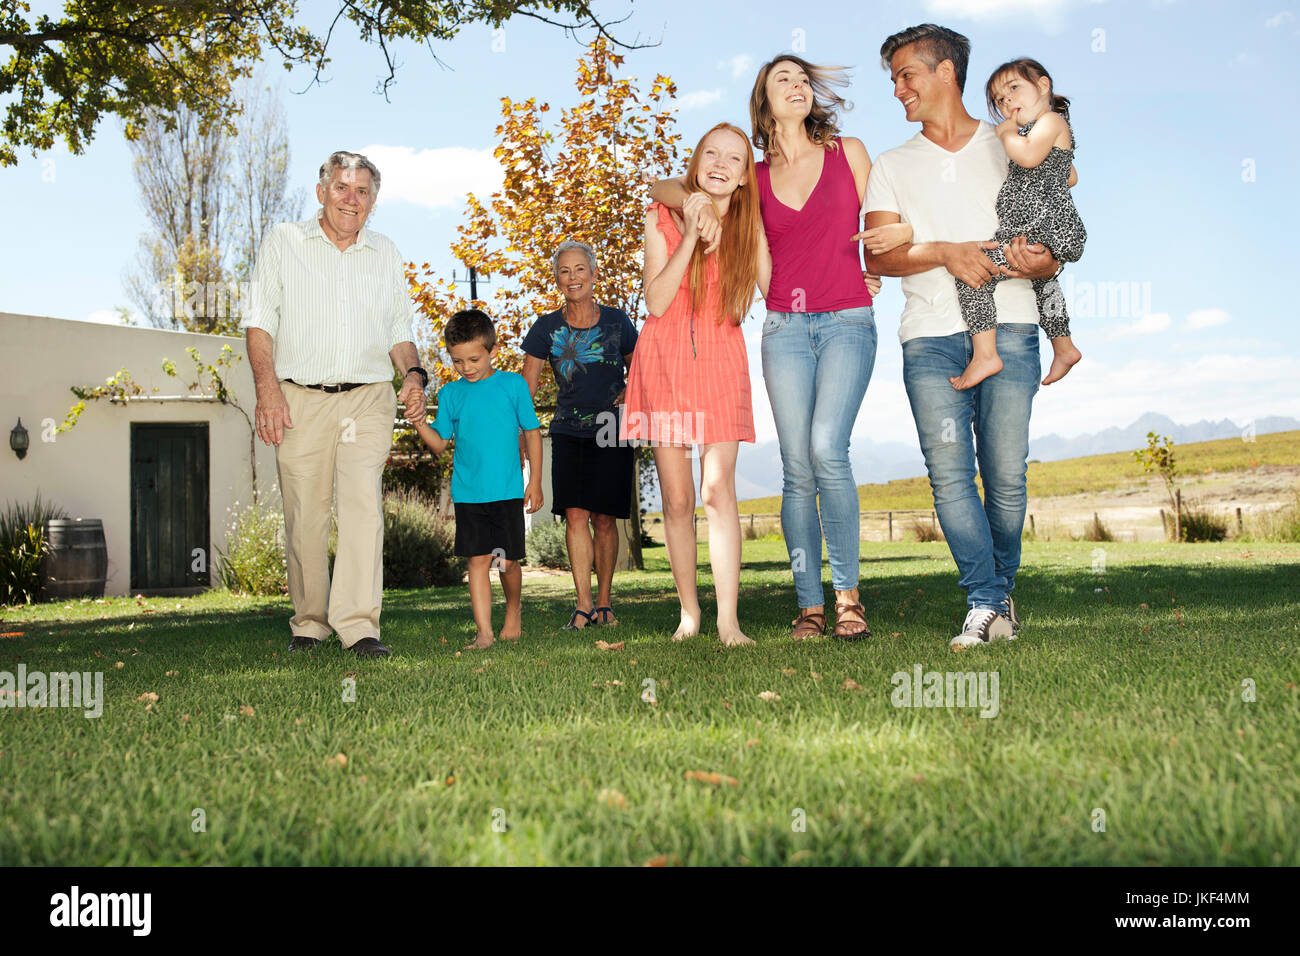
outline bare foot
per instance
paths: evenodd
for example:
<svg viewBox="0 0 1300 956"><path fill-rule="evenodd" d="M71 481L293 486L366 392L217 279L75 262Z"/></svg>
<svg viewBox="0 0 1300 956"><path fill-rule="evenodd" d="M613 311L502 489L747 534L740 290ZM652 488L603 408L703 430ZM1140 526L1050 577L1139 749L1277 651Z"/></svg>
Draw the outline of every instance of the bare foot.
<svg viewBox="0 0 1300 956"><path fill-rule="evenodd" d="M464 646L463 650L485 649L491 646L495 643L495 639L491 632L484 634L478 633L476 640Z"/></svg>
<svg viewBox="0 0 1300 956"><path fill-rule="evenodd" d="M522 632L522 606L512 607L507 603L504 624L499 637L503 640L512 641L520 639Z"/></svg>
<svg viewBox="0 0 1300 956"><path fill-rule="evenodd" d="M693 617L684 611L681 614L679 626L672 636L672 640L679 642L691 637L698 635L700 628L700 616L697 612Z"/></svg>
<svg viewBox="0 0 1300 956"><path fill-rule="evenodd" d="M985 379L1001 371L1003 367L1003 361L996 354L988 358L974 357L960 376L949 379L953 387L958 390L965 390L973 387Z"/></svg>
<svg viewBox="0 0 1300 956"><path fill-rule="evenodd" d="M1071 345L1055 351L1054 357L1048 373L1041 384L1048 385L1063 378L1082 357L1081 353L1075 346Z"/></svg>
<svg viewBox="0 0 1300 956"><path fill-rule="evenodd" d="M724 646L731 647L749 645L753 645L756 643L741 632L738 626L732 626L724 627L719 625L719 639Z"/></svg>

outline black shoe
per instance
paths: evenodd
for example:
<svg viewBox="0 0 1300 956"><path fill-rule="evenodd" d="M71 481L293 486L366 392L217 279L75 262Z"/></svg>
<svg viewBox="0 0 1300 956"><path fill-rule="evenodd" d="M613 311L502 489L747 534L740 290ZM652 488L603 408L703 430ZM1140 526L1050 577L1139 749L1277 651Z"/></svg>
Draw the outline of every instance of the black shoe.
<svg viewBox="0 0 1300 956"><path fill-rule="evenodd" d="M304 636L295 636L290 643L288 649L291 652L306 650L316 650L324 643L320 640Z"/></svg>
<svg viewBox="0 0 1300 956"><path fill-rule="evenodd" d="M349 649L361 657L380 657L389 656L390 650L375 638L371 637L361 639L354 643Z"/></svg>

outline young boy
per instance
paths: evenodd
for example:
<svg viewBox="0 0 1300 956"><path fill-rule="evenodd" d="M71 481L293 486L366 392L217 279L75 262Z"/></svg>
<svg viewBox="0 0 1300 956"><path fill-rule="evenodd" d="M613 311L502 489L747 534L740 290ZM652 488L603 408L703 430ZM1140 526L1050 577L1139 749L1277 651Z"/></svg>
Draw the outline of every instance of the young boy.
<svg viewBox="0 0 1300 956"><path fill-rule="evenodd" d="M464 649L483 649L494 644L490 568L498 567L507 604L501 639L514 640L521 636L522 626L520 559L524 558L524 506L531 515L543 505L541 486L542 449L539 424L526 380L518 374L493 369L497 338L491 318L476 308L456 313L447 323L443 334L455 368L461 378L442 387L438 394L437 414L432 427L422 421L414 425L423 442L437 455L455 438L451 494L455 507L456 532L454 554L469 558L469 591L478 637ZM519 460L519 429L523 429L531 480L525 492Z"/></svg>

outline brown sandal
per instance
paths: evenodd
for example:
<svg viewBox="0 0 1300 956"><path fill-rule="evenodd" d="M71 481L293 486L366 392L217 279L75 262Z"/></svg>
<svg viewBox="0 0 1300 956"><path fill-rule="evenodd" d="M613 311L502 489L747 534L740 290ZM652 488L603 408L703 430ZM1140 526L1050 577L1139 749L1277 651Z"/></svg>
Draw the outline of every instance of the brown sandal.
<svg viewBox="0 0 1300 956"><path fill-rule="evenodd" d="M861 603L851 602L836 602L836 620L833 631L833 636L841 640L852 641L864 639L870 637L870 631L865 619L865 609ZM860 620L845 619L845 613L856 614Z"/></svg>
<svg viewBox="0 0 1300 956"><path fill-rule="evenodd" d="M802 614L792 622L793 629L791 635L796 642L800 642L808 637L824 635L827 627L827 618L825 612L813 612L806 614ZM819 618L820 623L816 623Z"/></svg>

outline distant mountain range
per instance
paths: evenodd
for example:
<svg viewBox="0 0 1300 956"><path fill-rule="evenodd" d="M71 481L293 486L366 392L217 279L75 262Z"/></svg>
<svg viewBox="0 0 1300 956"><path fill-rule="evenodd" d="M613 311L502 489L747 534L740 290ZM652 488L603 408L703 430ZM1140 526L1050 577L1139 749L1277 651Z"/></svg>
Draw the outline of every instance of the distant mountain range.
<svg viewBox="0 0 1300 956"><path fill-rule="evenodd" d="M1178 444L1242 437L1252 425L1256 435L1300 429L1300 421L1288 417L1270 416L1239 425L1227 419L1214 422L1205 420L1189 425L1181 425L1161 413L1147 412L1126 428L1112 427L1093 434L1066 439L1053 434L1030 441L1030 458L1045 461L1065 459L1121 451L1127 451L1145 447L1147 433L1152 432L1170 437Z"/></svg>
<svg viewBox="0 0 1300 956"><path fill-rule="evenodd" d="M1048 461L1145 448L1147 432L1170 436L1178 445L1243 436L1248 426L1225 419L1215 422L1205 420L1188 425L1182 425L1159 413L1147 412L1125 428L1111 427L1095 433L1067 438L1052 434L1032 440L1030 445L1031 460ZM924 460L918 448L897 442L876 443L855 435L850 446L850 459L857 484L881 483L925 474ZM742 444L737 461L737 495L740 500L779 495L781 491L780 452L776 441L750 445ZM1271 416L1253 422L1255 435L1300 429L1300 419ZM651 508L658 509L657 499Z"/></svg>

